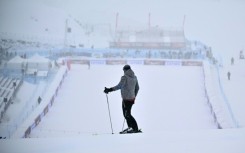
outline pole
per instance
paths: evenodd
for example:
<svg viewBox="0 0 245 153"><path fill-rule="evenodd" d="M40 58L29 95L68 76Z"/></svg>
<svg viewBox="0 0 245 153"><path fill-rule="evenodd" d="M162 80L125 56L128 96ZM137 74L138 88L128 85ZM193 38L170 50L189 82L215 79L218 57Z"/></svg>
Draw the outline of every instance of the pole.
<svg viewBox="0 0 245 153"><path fill-rule="evenodd" d="M65 22L65 29L64 42L64 49L66 49L67 43L67 31L68 23L68 19L66 19Z"/></svg>
<svg viewBox="0 0 245 153"><path fill-rule="evenodd" d="M125 118L124 120L122 128L122 132L124 130Z"/></svg>
<svg viewBox="0 0 245 153"><path fill-rule="evenodd" d="M151 13L149 13L148 22L148 27L150 31L151 23Z"/></svg>
<svg viewBox="0 0 245 153"><path fill-rule="evenodd" d="M185 26L186 15L184 15L182 27L183 29L183 34L185 34L184 30L185 30L184 26Z"/></svg>
<svg viewBox="0 0 245 153"><path fill-rule="evenodd" d="M113 131L112 123L111 119L110 110L108 98L108 95L106 94L107 101L108 107L108 109L110 121L112 134L114 134Z"/></svg>
<svg viewBox="0 0 245 153"><path fill-rule="evenodd" d="M116 15L116 19L115 28L115 32L117 32L118 22L118 15L119 15L117 11Z"/></svg>
<svg viewBox="0 0 245 153"><path fill-rule="evenodd" d="M125 113L124 115L124 119L122 128L122 132L124 130L124 126L126 118L125 120ZM125 106L125 105L124 101L123 104L123 110Z"/></svg>

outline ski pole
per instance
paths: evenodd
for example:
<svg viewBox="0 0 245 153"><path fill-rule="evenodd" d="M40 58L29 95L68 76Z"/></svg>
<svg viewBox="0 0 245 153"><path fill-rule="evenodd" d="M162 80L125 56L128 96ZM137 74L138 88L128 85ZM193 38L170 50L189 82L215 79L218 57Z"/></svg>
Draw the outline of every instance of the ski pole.
<svg viewBox="0 0 245 153"><path fill-rule="evenodd" d="M110 121L112 134L114 134L113 131L112 123L111 119L110 110L108 99L108 95L106 94L107 101L108 107L108 109Z"/></svg>
<svg viewBox="0 0 245 153"><path fill-rule="evenodd" d="M123 124L122 128L122 132L124 130L124 126L125 122L126 118L125 120L126 113L125 111ZM125 107L125 105L123 101L123 110Z"/></svg>
<svg viewBox="0 0 245 153"><path fill-rule="evenodd" d="M122 128L122 132L124 130L125 118L124 120Z"/></svg>

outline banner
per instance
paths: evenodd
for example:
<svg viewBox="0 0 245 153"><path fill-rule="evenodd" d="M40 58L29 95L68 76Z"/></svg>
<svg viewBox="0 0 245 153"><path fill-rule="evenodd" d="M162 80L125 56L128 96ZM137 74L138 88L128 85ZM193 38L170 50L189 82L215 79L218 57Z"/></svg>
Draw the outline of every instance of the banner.
<svg viewBox="0 0 245 153"><path fill-rule="evenodd" d="M55 99L54 95L51 99L51 105L53 105L54 101L54 97Z"/></svg>
<svg viewBox="0 0 245 153"><path fill-rule="evenodd" d="M89 60L75 59L70 59L71 63L74 64L88 64L89 62Z"/></svg>
<svg viewBox="0 0 245 153"><path fill-rule="evenodd" d="M31 131L31 127L27 127L29 128L25 131L24 137L27 138L28 138L29 134L30 136Z"/></svg>
<svg viewBox="0 0 245 153"><path fill-rule="evenodd" d="M41 119L40 115L39 114L35 120L36 127L39 123L40 123Z"/></svg>
<svg viewBox="0 0 245 153"><path fill-rule="evenodd" d="M182 66L182 62L180 61L165 61L165 65L168 66Z"/></svg>
<svg viewBox="0 0 245 153"><path fill-rule="evenodd" d="M185 48L186 46L186 44L184 40L185 39L181 40L183 42L110 42L109 46L111 47L109 48L122 48L126 49L124 48L131 49L176 49Z"/></svg>
<svg viewBox="0 0 245 153"><path fill-rule="evenodd" d="M182 64L184 66L202 66L203 65L201 61L183 61Z"/></svg>
<svg viewBox="0 0 245 153"><path fill-rule="evenodd" d="M127 60L127 64L132 65L144 65L144 60Z"/></svg>
<svg viewBox="0 0 245 153"><path fill-rule="evenodd" d="M85 65L89 64L89 60L80 60L79 64Z"/></svg>
<svg viewBox="0 0 245 153"><path fill-rule="evenodd" d="M45 115L43 111L40 115L41 120L44 116Z"/></svg>
<svg viewBox="0 0 245 153"><path fill-rule="evenodd" d="M125 65L126 64L126 60L108 60L107 59L106 64L111 65Z"/></svg>
<svg viewBox="0 0 245 153"><path fill-rule="evenodd" d="M165 63L165 61L155 60L145 60L144 63L146 65L164 65Z"/></svg>
<svg viewBox="0 0 245 153"><path fill-rule="evenodd" d="M47 105L44 109L43 113L44 111L44 115L46 115L47 114L49 109L49 105Z"/></svg>
<svg viewBox="0 0 245 153"><path fill-rule="evenodd" d="M90 64L93 65L105 65L106 64L106 60L90 60Z"/></svg>

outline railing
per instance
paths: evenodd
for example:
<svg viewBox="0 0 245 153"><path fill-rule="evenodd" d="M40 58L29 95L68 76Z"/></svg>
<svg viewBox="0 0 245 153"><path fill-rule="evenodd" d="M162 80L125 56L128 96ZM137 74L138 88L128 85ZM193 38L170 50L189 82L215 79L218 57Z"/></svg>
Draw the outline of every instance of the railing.
<svg viewBox="0 0 245 153"><path fill-rule="evenodd" d="M209 63L204 61L203 69L204 73L205 86L205 90L207 98L210 104L210 108L219 128L237 128L239 127L237 122L235 118L229 103L224 92L220 78L218 67L217 65L209 65ZM212 72L214 72L213 76L211 73L211 68L215 68L217 70Z"/></svg>
<svg viewBox="0 0 245 153"><path fill-rule="evenodd" d="M35 112L32 113L28 118L16 131L11 137L16 137L20 138L20 137L24 138L28 138L31 133L32 129L33 129L40 123L42 118L46 115L50 108L53 104L55 99L67 73L67 69L63 67L60 72L60 73L57 74L55 79L53 80L56 80L51 83L50 87L44 96L44 97L41 104L36 108Z"/></svg>
<svg viewBox="0 0 245 153"><path fill-rule="evenodd" d="M216 65L216 69L218 76L218 78L219 88L225 103L228 109L230 115L232 119L232 121L236 128L240 127L239 126L238 122L235 118L234 114L232 110L229 102L225 94L223 86L221 82L220 75L219 67Z"/></svg>
<svg viewBox="0 0 245 153"><path fill-rule="evenodd" d="M222 127L219 122L217 118L216 112L215 112L210 99L211 99L208 93L207 82L207 75L205 71L205 67L203 63L202 71L203 69L203 76L204 80L203 81L204 85L204 89L205 95L207 99L207 103L209 107L215 123L216 124L218 129L222 129Z"/></svg>
<svg viewBox="0 0 245 153"><path fill-rule="evenodd" d="M11 81L15 81L16 85L12 87L8 85L7 87L2 87L3 91L4 89L3 97L1 97L2 103L0 105L0 119L2 119L2 118L9 106L12 101L12 98L14 98L21 85L23 81L23 80L14 79L14 80L12 79ZM10 137L10 133L9 128L13 128L11 126L7 125L5 125L1 123L1 127L7 127L5 128L1 128L2 132L6 133L5 134L5 137ZM13 82L8 83L10 84Z"/></svg>

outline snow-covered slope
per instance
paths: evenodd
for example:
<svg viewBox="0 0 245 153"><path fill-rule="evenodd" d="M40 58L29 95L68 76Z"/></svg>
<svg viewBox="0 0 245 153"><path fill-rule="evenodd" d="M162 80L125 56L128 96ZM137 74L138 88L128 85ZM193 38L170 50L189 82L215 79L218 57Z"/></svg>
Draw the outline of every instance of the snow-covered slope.
<svg viewBox="0 0 245 153"><path fill-rule="evenodd" d="M122 74L122 66L92 66L89 71L87 66L77 65L73 65L60 89L53 105L48 113L42 120L37 127L33 129L29 139L18 139L0 140L0 152L58 152L123 152L167 152L176 153L183 152L194 153L198 152L203 153L209 152L214 153L220 152L225 153L243 153L245 149L244 145L245 141L245 130L242 125L237 129L217 129L206 101L207 100L204 93L203 74L201 67L160 66L147 66L133 65L132 67L138 77L140 85L140 91L132 111L144 133L127 135L111 134L110 125L105 94L103 92L104 86L109 87L116 85L119 81ZM121 107L120 91L108 94L113 126L115 134L121 130L123 122ZM230 102L236 117L240 121L244 120L240 102L233 102L231 97ZM227 89L229 88L226 83L223 88ZM235 91L234 95L239 96ZM242 78L240 81L244 82ZM234 90L237 89L233 86Z"/></svg>
<svg viewBox="0 0 245 153"><path fill-rule="evenodd" d="M200 129L212 129L217 128L210 112L204 92L202 73L202 68L197 66L193 67L171 66L133 66L133 69L138 77L140 86L140 91L132 111L136 118L140 127L142 127L144 132L157 132L167 130ZM72 135L95 133L109 133L111 129L108 117L108 112L107 108L106 97L103 92L104 86L111 87L116 85L119 81L121 76L123 75L122 66L93 66L89 71L87 66L76 65L72 65L72 68L67 77L56 99L53 107L48 114L32 132L30 137L60 137ZM120 92L113 92L108 95L109 99L113 125L115 132L119 132L122 128L123 124L123 118L121 108L121 101Z"/></svg>

